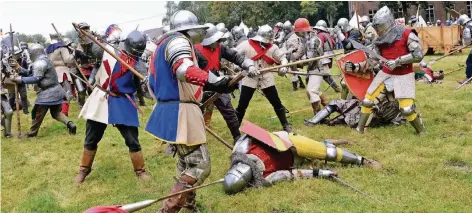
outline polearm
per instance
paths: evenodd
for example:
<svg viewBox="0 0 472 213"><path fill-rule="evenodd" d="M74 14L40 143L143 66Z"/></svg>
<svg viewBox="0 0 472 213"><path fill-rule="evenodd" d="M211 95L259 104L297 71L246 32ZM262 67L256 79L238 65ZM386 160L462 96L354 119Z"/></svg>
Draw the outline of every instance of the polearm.
<svg viewBox="0 0 472 213"><path fill-rule="evenodd" d="M438 61L453 54L454 53L455 53L466 48L471 46L472 44L467 45L465 46L450 52L449 53L439 57L427 63L429 65L433 64Z"/></svg>
<svg viewBox="0 0 472 213"><path fill-rule="evenodd" d="M308 107L310 108L306 108L298 110L292 112L286 113L287 115L291 114L295 114L296 113L305 111L312 110L312 107ZM269 118L267 119L273 119L277 118L277 116L273 116Z"/></svg>
<svg viewBox="0 0 472 213"><path fill-rule="evenodd" d="M86 80L84 80L75 74L71 72L69 73L81 81L85 83L86 83L87 87L93 90L94 88L94 86L90 85ZM103 91L104 92L113 96L119 96L111 91L107 90L100 86L101 85L96 84L95 86L96 87Z"/></svg>
<svg viewBox="0 0 472 213"><path fill-rule="evenodd" d="M174 193L154 200L146 200L134 203L123 205L119 207L117 206L111 207L115 209L128 212L133 212L138 211L150 206L155 203L172 197L180 195L184 193L190 192L206 187L220 183L221 183L225 180L223 179L216 180L217 181L202 185L194 187ZM88 210L84 211L88 213ZM90 211L93 212L95 211Z"/></svg>
<svg viewBox="0 0 472 213"><path fill-rule="evenodd" d="M330 176L330 178L331 178L337 182L340 183L345 186L357 192L365 197L366 197L377 202L382 203L382 202L362 191L351 185L342 179L336 176Z"/></svg>
<svg viewBox="0 0 472 213"><path fill-rule="evenodd" d="M73 58L75 65L77 68L79 72L82 76L85 80L86 79L85 75L80 68L80 66L76 60L75 61L75 57ZM54 24L55 23L51 23L52 26L58 35L58 38L62 41L63 41L63 37L62 36L57 29ZM88 81L85 81L86 85L89 87L91 86ZM92 88L93 90L93 85Z"/></svg>
<svg viewBox="0 0 472 213"><path fill-rule="evenodd" d="M16 106L17 122L18 134L18 138L22 137L21 136L21 122L19 108L19 94L18 83L15 83L15 98ZM14 33L12 29L12 25L10 22L10 30L11 48L11 53L12 59L10 60L16 60L13 58L14 52L14 40L13 35ZM22 106L25 107L29 107L27 106ZM15 71L16 73L16 70Z"/></svg>
<svg viewBox="0 0 472 213"><path fill-rule="evenodd" d="M72 23L72 24L76 30L80 33L84 35L90 39L96 44L99 46L110 55L118 61L124 66L128 69L135 75L142 80L143 80L146 78L142 75L127 63L123 60L117 56L111 51L98 41L97 41L95 37L94 37L89 33L79 28L77 24L76 23Z"/></svg>
<svg viewBox="0 0 472 213"><path fill-rule="evenodd" d="M205 126L205 130L213 136L219 141L222 143L231 150L233 150L233 146L231 145L222 138L221 137L217 135L218 134L209 128L210 127Z"/></svg>
<svg viewBox="0 0 472 213"><path fill-rule="evenodd" d="M461 84L456 87L456 90L458 90L462 87L468 83L472 81L472 77L468 79Z"/></svg>
<svg viewBox="0 0 472 213"><path fill-rule="evenodd" d="M335 57L335 56L343 54L344 53L338 53L336 54L326 55L309 59L301 60L293 62L283 65L279 65L262 69L258 70L260 73L267 72L272 70L279 69L284 67L288 67L300 64L303 64L316 61L321 59ZM238 82L244 78L245 76L246 75L241 72L240 72L229 82L229 86L231 87L235 86ZM215 101L216 101L220 94L216 93L217 94L212 95L208 100L203 103L201 107L204 108L210 105Z"/></svg>

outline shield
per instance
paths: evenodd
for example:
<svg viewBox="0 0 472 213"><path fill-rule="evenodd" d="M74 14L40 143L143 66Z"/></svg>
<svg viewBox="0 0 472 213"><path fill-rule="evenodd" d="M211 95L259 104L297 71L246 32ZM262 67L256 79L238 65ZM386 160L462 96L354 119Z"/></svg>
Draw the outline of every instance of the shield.
<svg viewBox="0 0 472 213"><path fill-rule="evenodd" d="M342 73L343 77L350 92L357 98L361 100L364 99L368 88L372 82L374 77L372 72L368 71L364 74L360 73L354 73L345 71L345 64L348 60L354 63L360 63L362 62L367 63L367 58L366 53L360 50L356 50L346 55L338 60L338 66Z"/></svg>
<svg viewBox="0 0 472 213"><path fill-rule="evenodd" d="M262 128L248 121L243 121L243 125L240 127L240 131L248 135L269 146L281 152L286 151L291 147L294 145L289 141L283 139L279 137L274 134L269 132Z"/></svg>

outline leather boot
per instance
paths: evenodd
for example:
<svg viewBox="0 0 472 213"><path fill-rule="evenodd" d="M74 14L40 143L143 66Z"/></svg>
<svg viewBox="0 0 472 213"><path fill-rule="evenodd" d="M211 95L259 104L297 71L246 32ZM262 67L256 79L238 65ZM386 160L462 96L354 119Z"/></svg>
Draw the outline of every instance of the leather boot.
<svg viewBox="0 0 472 213"><path fill-rule="evenodd" d="M74 180L75 183L83 183L87 175L88 176L90 174L95 155L96 155L96 150L89 150L84 148L82 157L78 174Z"/></svg>
<svg viewBox="0 0 472 213"><path fill-rule="evenodd" d="M208 107L206 111L205 109L205 112L203 116L204 118L205 126L209 127L210 129L211 125L211 121L212 115L213 110L209 110Z"/></svg>
<svg viewBox="0 0 472 213"><path fill-rule="evenodd" d="M410 123L415 129L417 134L420 135L424 134L425 130L424 124L423 124L422 120L419 115L412 121L410 121Z"/></svg>
<svg viewBox="0 0 472 213"><path fill-rule="evenodd" d="M293 91L297 91L298 89L298 87L297 82L292 82L293 87Z"/></svg>
<svg viewBox="0 0 472 213"><path fill-rule="evenodd" d="M306 88L304 83L303 82L302 78L299 76L298 77L299 82L299 86L301 89L305 89Z"/></svg>
<svg viewBox="0 0 472 213"><path fill-rule="evenodd" d="M282 108L275 110L275 112L281 124L282 124L283 130L289 133L293 133L293 131L292 126L288 123L286 115L286 111L285 108Z"/></svg>
<svg viewBox="0 0 472 213"><path fill-rule="evenodd" d="M141 151L137 151L139 152L130 152L130 155L131 161L133 165L134 170L138 179L143 180L148 180L150 179L150 175L149 174L145 169L144 159Z"/></svg>
<svg viewBox="0 0 472 213"><path fill-rule="evenodd" d="M370 113L361 113L357 128L355 129L360 133L364 133L364 130L367 122L370 115Z"/></svg>
<svg viewBox="0 0 472 213"><path fill-rule="evenodd" d="M70 135L75 135L76 133L76 128L75 124L71 121L70 120L67 124L67 128L69 132Z"/></svg>
<svg viewBox="0 0 472 213"><path fill-rule="evenodd" d="M184 207L187 209L192 210L191 208L195 209L195 196L194 198L195 193L189 192L187 192L170 198L164 201L163 204L162 208L157 212L162 213L174 213L179 212L182 207ZM193 178L186 175L182 175L175 185L174 185L169 194L177 193L177 192L193 187L193 186L197 181L197 180Z"/></svg>
<svg viewBox="0 0 472 213"><path fill-rule="evenodd" d="M328 101L327 101L325 96L324 95L320 95L321 105L322 103L323 107L324 107L328 105Z"/></svg>

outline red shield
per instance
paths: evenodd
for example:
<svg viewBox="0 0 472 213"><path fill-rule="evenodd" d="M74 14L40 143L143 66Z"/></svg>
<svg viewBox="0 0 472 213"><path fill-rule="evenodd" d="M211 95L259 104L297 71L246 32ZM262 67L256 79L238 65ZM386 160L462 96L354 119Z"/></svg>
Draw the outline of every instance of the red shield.
<svg viewBox="0 0 472 213"><path fill-rule="evenodd" d="M241 127L240 126L240 131L247 134L248 135L269 146L277 150L282 152L288 150L292 145L292 143L281 138L272 133L271 133L260 127L248 121L243 121L243 123Z"/></svg>
<svg viewBox="0 0 472 213"><path fill-rule="evenodd" d="M356 50L346 55L338 60L338 66L341 71L347 86L350 92L357 98L361 100L365 97L367 90L373 80L373 74L370 70L363 74L354 73L345 71L345 63L348 61L355 63L367 62L367 58L366 53L360 50Z"/></svg>

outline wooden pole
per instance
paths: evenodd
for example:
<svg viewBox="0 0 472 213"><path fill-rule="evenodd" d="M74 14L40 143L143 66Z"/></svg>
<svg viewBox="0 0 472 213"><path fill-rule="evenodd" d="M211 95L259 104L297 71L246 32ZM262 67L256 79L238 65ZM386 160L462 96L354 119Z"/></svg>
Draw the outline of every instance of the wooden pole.
<svg viewBox="0 0 472 213"><path fill-rule="evenodd" d="M127 63L117 56L111 51L109 50L102 44L98 41L89 33L79 28L77 24L73 23L74 28L80 33L84 35L90 39L105 51L118 61L124 66L128 69L135 75L142 80L143 80L146 78L142 75Z"/></svg>
<svg viewBox="0 0 472 213"><path fill-rule="evenodd" d="M205 130L213 136L219 141L231 150L233 149L233 146L231 145L218 135L215 133L217 132L215 132L209 128L210 127L205 126Z"/></svg>

